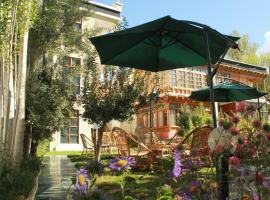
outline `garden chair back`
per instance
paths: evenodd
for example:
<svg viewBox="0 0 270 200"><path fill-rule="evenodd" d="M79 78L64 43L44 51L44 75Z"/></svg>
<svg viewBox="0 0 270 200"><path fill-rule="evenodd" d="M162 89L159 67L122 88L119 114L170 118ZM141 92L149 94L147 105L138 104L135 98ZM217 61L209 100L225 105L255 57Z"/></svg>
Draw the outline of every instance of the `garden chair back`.
<svg viewBox="0 0 270 200"><path fill-rule="evenodd" d="M208 145L208 140L210 132L214 129L213 128L209 126L205 126L203 127L197 128L191 131L184 139L181 143L183 145L187 144L186 146L188 146L187 142L192 136L192 138L190 146L186 152L185 150L186 157L189 157L193 159L198 159L205 158L209 161L211 161L210 150L209 146Z"/></svg>
<svg viewBox="0 0 270 200"><path fill-rule="evenodd" d="M115 139L115 144L118 150L118 155L121 156L125 157L129 156L131 157L135 157L136 161L136 165L143 165L145 166L146 165L141 163L140 161L142 157L147 157L147 165L151 167L154 164L150 161L152 161L151 152L147 146L141 142L138 141L135 137L130 134L129 134L124 130L118 127L113 127L112 132ZM135 143L136 147L137 148L133 148L132 149L130 141L131 142Z"/></svg>
<svg viewBox="0 0 270 200"><path fill-rule="evenodd" d="M82 156L85 152L85 155L89 154L87 153L93 150L94 149L93 144L91 139L89 138L84 134L80 134L81 139L83 146Z"/></svg>
<svg viewBox="0 0 270 200"><path fill-rule="evenodd" d="M148 127L144 126L137 126L135 130L136 135L138 136L139 140L145 144L162 143L162 142L159 135L152 129Z"/></svg>

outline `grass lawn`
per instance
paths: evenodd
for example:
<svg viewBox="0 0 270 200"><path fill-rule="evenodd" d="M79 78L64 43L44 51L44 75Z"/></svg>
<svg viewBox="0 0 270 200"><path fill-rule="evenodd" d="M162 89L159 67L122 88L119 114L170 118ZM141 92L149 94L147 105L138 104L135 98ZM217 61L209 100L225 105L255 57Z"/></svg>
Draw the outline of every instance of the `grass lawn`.
<svg viewBox="0 0 270 200"><path fill-rule="evenodd" d="M49 151L51 152L47 152L45 155L45 156L49 155L47 156L52 155L77 155L78 156L82 154L82 151Z"/></svg>
<svg viewBox="0 0 270 200"><path fill-rule="evenodd" d="M171 184L172 180L168 174L173 166L173 161L171 157L165 159L161 159L157 165L157 172L152 172L147 169L132 169L125 179L126 183L125 190L125 194L140 199L154 200L158 198L157 197L158 192L157 187L162 186L167 183ZM121 180L121 175L117 175L113 172L107 167L110 159L117 157L117 154L105 154L103 153L101 157L101 161L105 167L104 175L97 179L96 186L103 191L110 200L117 200L121 199L121 189L119 184L120 178ZM83 167L89 160L93 158L93 153L87 156L75 155L68 155L68 156L77 168Z"/></svg>

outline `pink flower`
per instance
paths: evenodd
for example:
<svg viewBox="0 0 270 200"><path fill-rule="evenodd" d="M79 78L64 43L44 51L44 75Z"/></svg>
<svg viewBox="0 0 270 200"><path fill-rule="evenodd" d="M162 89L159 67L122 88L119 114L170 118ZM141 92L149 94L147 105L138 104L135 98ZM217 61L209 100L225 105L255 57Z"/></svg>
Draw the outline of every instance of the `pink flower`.
<svg viewBox="0 0 270 200"><path fill-rule="evenodd" d="M259 129L262 128L262 124L261 121L256 119L257 120L253 120L251 123L252 125L255 129Z"/></svg>
<svg viewBox="0 0 270 200"><path fill-rule="evenodd" d="M235 156L231 156L229 159L229 164L234 168L238 168L240 166L240 162L239 158Z"/></svg>
<svg viewBox="0 0 270 200"><path fill-rule="evenodd" d="M252 115L256 112L257 108L254 104L250 104L246 107L246 111L248 115Z"/></svg>
<svg viewBox="0 0 270 200"><path fill-rule="evenodd" d="M236 107L236 112L244 113L246 111L247 105L246 101L241 101L241 103L240 101Z"/></svg>
<svg viewBox="0 0 270 200"><path fill-rule="evenodd" d="M232 127L231 130L231 134L234 135L239 135L240 132L238 131L240 130L235 127Z"/></svg>
<svg viewBox="0 0 270 200"><path fill-rule="evenodd" d="M235 115L235 116L232 117L231 120L235 125L239 123L240 121L239 117Z"/></svg>
<svg viewBox="0 0 270 200"><path fill-rule="evenodd" d="M259 200L259 196L257 192L253 192L252 196L252 200Z"/></svg>
<svg viewBox="0 0 270 200"><path fill-rule="evenodd" d="M243 137L245 138L243 139L244 145L247 145L249 142L247 137Z"/></svg>

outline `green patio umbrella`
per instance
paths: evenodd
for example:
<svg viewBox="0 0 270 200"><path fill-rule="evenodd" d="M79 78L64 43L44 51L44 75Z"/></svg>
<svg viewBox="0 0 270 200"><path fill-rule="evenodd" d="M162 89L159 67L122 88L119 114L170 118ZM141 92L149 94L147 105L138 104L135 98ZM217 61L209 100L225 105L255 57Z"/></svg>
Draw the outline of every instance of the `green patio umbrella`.
<svg viewBox="0 0 270 200"><path fill-rule="evenodd" d="M165 17L128 29L91 38L90 39L97 50L102 64L115 65L125 67L130 67L154 72L171 69L207 65L208 70L209 85L211 89L213 85L212 79L216 71L215 69L212 73L211 67L219 61L219 65L229 48L237 48L235 41L239 39L239 38L227 36L222 34L206 25L195 22L182 20L177 20L169 16L165 16ZM215 113L213 92L211 91L213 126L217 126Z"/></svg>
<svg viewBox="0 0 270 200"><path fill-rule="evenodd" d="M220 83L216 85L215 84L213 88L215 97L215 102L237 102L245 100L254 99L256 99L266 95L267 93L260 92L255 88L246 85L241 83L237 83L223 82L225 83ZM210 102L210 87L202 89L192 91L192 92L189 98L197 101Z"/></svg>

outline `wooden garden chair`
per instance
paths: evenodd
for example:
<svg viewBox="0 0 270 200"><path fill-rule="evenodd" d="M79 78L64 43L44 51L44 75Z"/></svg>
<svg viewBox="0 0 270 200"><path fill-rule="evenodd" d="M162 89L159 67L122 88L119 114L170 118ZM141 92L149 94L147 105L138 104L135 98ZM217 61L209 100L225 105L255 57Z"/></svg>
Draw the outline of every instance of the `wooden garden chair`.
<svg viewBox="0 0 270 200"><path fill-rule="evenodd" d="M85 152L86 157L90 151L94 151L92 150L94 149L92 140L85 135L84 134L80 134L81 139L83 146L83 150L81 155L83 155Z"/></svg>
<svg viewBox="0 0 270 200"><path fill-rule="evenodd" d="M208 140L210 132L214 129L213 128L209 126L205 126L203 127L197 128L191 131L184 139L180 144L181 145L184 147L182 159L184 160L188 159L195 160L203 160L207 161L211 163L212 161L210 151L210 149L208 145ZM188 140L192 139L191 140L191 142L189 145Z"/></svg>
<svg viewBox="0 0 270 200"><path fill-rule="evenodd" d="M169 144L169 142L161 139L158 133L157 133L152 129L148 127L142 126L138 126L135 130L135 132L141 142L145 144L150 150L155 151L157 155L161 155L162 156L167 153L172 151L176 146L176 144Z"/></svg>
<svg viewBox="0 0 270 200"><path fill-rule="evenodd" d="M118 127L113 127L112 132L115 139L115 143L118 151L118 155L124 157L134 157L136 161L136 166L145 166L147 165L151 170L153 167L153 161L152 152L146 145L141 142L140 142L133 136L122 129ZM136 145L136 149L131 147L132 146L130 142L132 142ZM146 164L145 165L143 161L142 163L143 158L147 159L146 160Z"/></svg>

